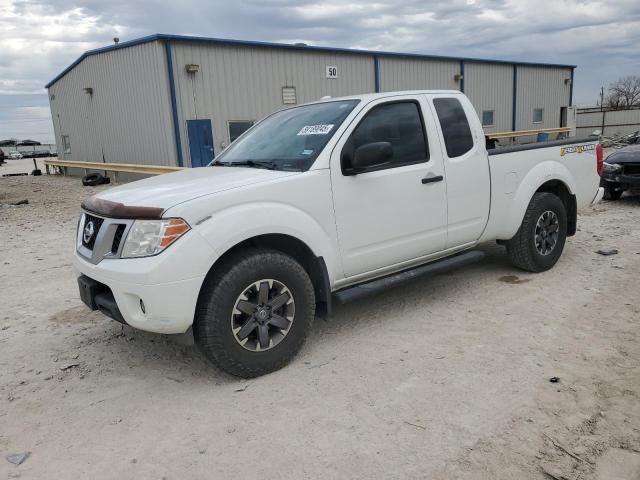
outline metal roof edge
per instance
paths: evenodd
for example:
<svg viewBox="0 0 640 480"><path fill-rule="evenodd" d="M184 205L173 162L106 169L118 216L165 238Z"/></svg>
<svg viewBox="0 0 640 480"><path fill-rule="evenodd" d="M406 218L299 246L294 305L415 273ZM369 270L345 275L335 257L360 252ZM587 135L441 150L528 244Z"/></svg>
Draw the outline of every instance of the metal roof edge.
<svg viewBox="0 0 640 480"><path fill-rule="evenodd" d="M309 51L350 54L362 54L381 57L394 57L417 58L445 61L498 64L524 66L535 66L547 68L563 68L576 69L576 65L559 64L539 62L530 62L511 60L503 60L480 58L450 56L427 54L369 50L319 46L288 44L247 40L224 39L211 37L163 34L155 34L120 43L87 51L44 86L48 89L87 57L110 51L126 48L158 40L208 43L222 45L229 45Z"/></svg>
<svg viewBox="0 0 640 480"><path fill-rule="evenodd" d="M158 40L161 35L155 34L116 44L106 46L86 51L60 73L45 85L45 88L49 88L85 59L90 56L110 51L122 49Z"/></svg>

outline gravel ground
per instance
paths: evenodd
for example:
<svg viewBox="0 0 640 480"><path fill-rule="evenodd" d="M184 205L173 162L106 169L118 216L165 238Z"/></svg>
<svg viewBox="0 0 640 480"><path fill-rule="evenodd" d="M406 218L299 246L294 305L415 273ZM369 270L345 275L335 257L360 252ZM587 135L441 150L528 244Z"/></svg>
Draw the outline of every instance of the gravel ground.
<svg viewBox="0 0 640 480"><path fill-rule="evenodd" d="M533 275L511 269L501 246L483 245L487 259L466 269L414 282L365 301L338 308L330 318L317 321L306 346L292 364L278 372L248 382L232 378L210 366L195 348L181 345L166 337L131 330L81 305L70 265L80 199L104 188L81 187L79 179L45 176L0 178L0 205L28 198L30 204L0 208L0 478L154 478L405 479L546 479L640 479L640 197L627 197L580 212L578 235L569 239L560 263L549 272ZM20 467L9 462L4 456L32 452ZM596 255L598 248L618 248L617 256Z"/></svg>

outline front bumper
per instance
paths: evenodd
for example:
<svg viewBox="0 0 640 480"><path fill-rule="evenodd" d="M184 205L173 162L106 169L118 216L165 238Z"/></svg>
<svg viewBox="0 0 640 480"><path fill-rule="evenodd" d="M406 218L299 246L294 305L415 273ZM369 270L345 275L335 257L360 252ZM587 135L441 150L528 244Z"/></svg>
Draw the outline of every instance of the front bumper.
<svg viewBox="0 0 640 480"><path fill-rule="evenodd" d="M640 188L640 175L611 174L603 174L602 178L603 182L608 182L625 186L629 187Z"/></svg>
<svg viewBox="0 0 640 480"><path fill-rule="evenodd" d="M83 283L94 285L92 293L84 293L83 301L91 308L100 310L107 315L140 330L166 334L185 333L193 323L199 292L209 268L214 263L216 256L207 242L197 232L191 231L158 256L132 259L105 259L94 265L75 251L73 261L74 270L81 289Z"/></svg>

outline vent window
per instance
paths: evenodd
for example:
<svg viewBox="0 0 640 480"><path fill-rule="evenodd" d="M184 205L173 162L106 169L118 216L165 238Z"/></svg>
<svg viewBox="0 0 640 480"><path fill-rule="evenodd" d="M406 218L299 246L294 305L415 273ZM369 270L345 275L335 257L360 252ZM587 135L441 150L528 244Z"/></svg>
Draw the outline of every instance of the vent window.
<svg viewBox="0 0 640 480"><path fill-rule="evenodd" d="M297 104L296 87L292 86L286 86L282 88L282 101L284 105L293 105Z"/></svg>

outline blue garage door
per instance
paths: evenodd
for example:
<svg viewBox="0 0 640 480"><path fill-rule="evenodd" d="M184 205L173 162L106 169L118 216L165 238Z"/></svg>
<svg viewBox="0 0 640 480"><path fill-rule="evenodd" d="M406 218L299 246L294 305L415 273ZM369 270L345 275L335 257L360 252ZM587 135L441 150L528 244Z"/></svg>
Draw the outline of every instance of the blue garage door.
<svg viewBox="0 0 640 480"><path fill-rule="evenodd" d="M189 145L191 164L192 167L199 167L206 166L214 157L213 136L211 119L202 119L200 120L187 120L187 126Z"/></svg>

